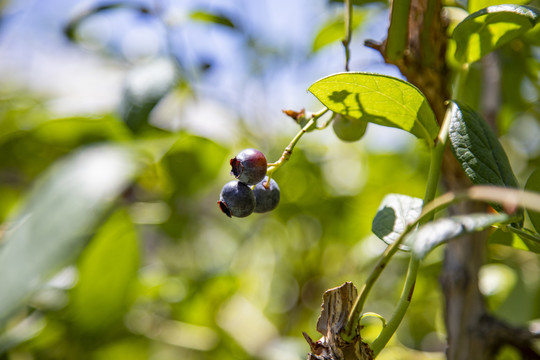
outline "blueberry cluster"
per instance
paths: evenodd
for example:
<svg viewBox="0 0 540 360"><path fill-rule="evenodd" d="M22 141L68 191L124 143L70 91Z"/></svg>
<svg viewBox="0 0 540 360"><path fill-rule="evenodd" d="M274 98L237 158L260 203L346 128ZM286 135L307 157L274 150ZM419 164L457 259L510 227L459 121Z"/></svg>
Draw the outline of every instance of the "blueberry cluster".
<svg viewBox="0 0 540 360"><path fill-rule="evenodd" d="M232 168L231 173L236 179L225 184L221 191L218 203L221 210L229 217L245 217L254 212L259 213L263 213L273 210L278 205L280 198L280 191L278 186L274 179L268 180L268 176L266 176L267 166L267 160L263 153L255 149L245 149L239 153L236 157L230 160L230 163Z"/></svg>

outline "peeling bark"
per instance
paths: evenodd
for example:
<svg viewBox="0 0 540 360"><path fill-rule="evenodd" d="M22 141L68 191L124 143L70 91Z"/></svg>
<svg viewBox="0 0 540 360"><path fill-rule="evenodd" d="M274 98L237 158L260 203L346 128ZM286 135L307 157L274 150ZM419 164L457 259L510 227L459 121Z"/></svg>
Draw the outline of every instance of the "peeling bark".
<svg viewBox="0 0 540 360"><path fill-rule="evenodd" d="M351 342L345 342L342 338L340 334L346 325L348 316L352 309L358 293L356 288L351 282L347 282L340 286L327 290L324 294L322 308L317 324L317 331L324 336L315 343L306 333L302 333L310 346L311 351L308 355L307 360L369 360L373 359L373 355L369 345L361 341L359 332Z"/></svg>

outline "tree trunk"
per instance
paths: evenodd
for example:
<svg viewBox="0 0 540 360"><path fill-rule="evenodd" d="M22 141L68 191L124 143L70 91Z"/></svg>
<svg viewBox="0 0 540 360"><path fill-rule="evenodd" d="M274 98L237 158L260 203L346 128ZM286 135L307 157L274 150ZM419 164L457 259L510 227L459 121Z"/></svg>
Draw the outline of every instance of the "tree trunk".
<svg viewBox="0 0 540 360"><path fill-rule="evenodd" d="M526 330L512 328L487 314L483 298L478 286L478 272L484 262L486 246L486 233L475 233L450 241L446 248L444 262L440 280L445 300L445 316L448 344L446 357L450 360L475 360L492 359L502 344L507 343L516 347L525 359L539 359L538 355L531 349L532 335ZM406 45L398 57L394 51L391 60L386 53L387 39L381 45L367 40L366 45L380 51L386 62L396 65L407 80L419 88L426 97L432 108L440 125L443 120L446 108L445 101L451 99L450 90L450 76L446 63L447 23L442 14L442 5L440 0L411 0L408 17L408 28L395 30L393 35L407 34ZM442 166L442 181L446 191L454 191L469 187L471 183L450 150L446 149ZM488 98L482 99L491 126L497 111L491 106L496 103L493 91L497 89L497 85L489 84L487 93ZM485 206L469 202L452 207L449 211L454 215L485 211ZM485 76L489 81L498 78L493 76ZM391 25L393 21L391 14Z"/></svg>

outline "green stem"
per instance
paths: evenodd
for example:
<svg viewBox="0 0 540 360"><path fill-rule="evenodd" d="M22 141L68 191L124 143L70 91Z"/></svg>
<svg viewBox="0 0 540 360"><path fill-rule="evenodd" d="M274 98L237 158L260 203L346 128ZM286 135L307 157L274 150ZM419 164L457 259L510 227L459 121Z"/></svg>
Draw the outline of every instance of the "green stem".
<svg viewBox="0 0 540 360"><path fill-rule="evenodd" d="M411 256L405 282L397 307L387 325L381 332L371 345L373 352L375 358L386 345L397 329L405 315L412 298L416 281L418 269L420 264L419 260ZM446 146L451 116L451 109L449 108L446 113L437 140L436 147L432 150L425 196L423 204L427 204L434 199L438 186L443 157ZM434 212L427 216L419 219L418 226L433 220Z"/></svg>
<svg viewBox="0 0 540 360"><path fill-rule="evenodd" d="M357 298L349 316L345 327L342 334L342 338L346 341L352 341L357 334L359 326L359 320L368 295L376 281L403 241L406 235L415 228L420 221L425 222L430 221L433 217L432 212L428 214L424 214L413 224L408 227L395 242L388 246L379 259L374 268L359 291ZM372 349L376 346L377 352L374 351L374 355L379 353L394 333L402 319L408 307L414 286L418 267L418 261L411 258L408 271L407 276L398 307L388 324L381 332L380 336L373 342ZM437 188L442 160L447 141L450 119L450 110L448 110L439 133L436 146L432 151L424 204L426 204L434 198Z"/></svg>
<svg viewBox="0 0 540 360"><path fill-rule="evenodd" d="M302 129L298 132L285 149L280 158L274 163L268 164L267 174L268 178L268 183L274 172L278 170L290 157L294 148L303 135L316 125L317 119L324 115L330 109L325 108L317 112L312 114L310 119Z"/></svg>
<svg viewBox="0 0 540 360"><path fill-rule="evenodd" d="M350 52L350 48L349 46L351 41L352 33L352 27L353 9L352 0L345 0L345 36L342 42L344 46L345 50L345 71L349 71Z"/></svg>
<svg viewBox="0 0 540 360"><path fill-rule="evenodd" d="M406 312L411 301L415 286L417 273L419 266L419 261L415 259L411 255L406 280L398 304L391 318L378 336L371 345L374 359L386 345L397 329L401 322Z"/></svg>
<svg viewBox="0 0 540 360"><path fill-rule="evenodd" d="M456 76L455 83L455 87L453 91L453 99L459 101L464 99L465 90L467 85L467 81L469 70L469 64L463 64L461 67L460 71L458 71Z"/></svg>
<svg viewBox="0 0 540 360"><path fill-rule="evenodd" d="M391 14L390 25L388 31L385 54L387 58L393 61L396 61L403 57L403 55L407 47L408 37L408 26L411 1L409 0L393 0L391 3Z"/></svg>

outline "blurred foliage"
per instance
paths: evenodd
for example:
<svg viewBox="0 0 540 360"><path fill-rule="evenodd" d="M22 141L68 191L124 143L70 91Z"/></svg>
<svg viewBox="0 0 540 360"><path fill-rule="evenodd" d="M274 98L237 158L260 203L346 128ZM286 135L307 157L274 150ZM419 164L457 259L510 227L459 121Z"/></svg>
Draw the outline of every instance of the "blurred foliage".
<svg viewBox="0 0 540 360"><path fill-rule="evenodd" d="M360 284L386 245L371 233L372 221L383 198L390 193L423 198L428 166L427 148L417 141L399 151L374 151L364 142L350 144L338 143L330 129L304 136L287 165L275 175L281 189L281 204L272 213L231 220L221 213L216 204L221 186L230 179L228 161L242 148L259 146L251 137L259 128L244 118L230 124L238 138L228 142L186 129L172 133L153 125L151 118L164 97L181 97L179 85L196 95L182 102L199 102L195 81L183 72L180 58L174 66L167 59L158 70L162 77L152 72L140 83L136 74L142 67L132 65L118 113L83 114L72 117L58 117L47 105L49 100L29 91L15 91L8 85L0 83L0 250L3 254L12 239L30 243L36 264L10 259L15 269L30 268L47 270L39 280L20 285L32 287L0 329L0 354L7 359L277 359L303 359L308 350L301 331L317 339L315 329L323 292L348 280ZM538 101L538 48L524 40L514 40L500 49L502 90L500 128L512 164L519 179L525 179L540 162L539 139L531 139L525 151L516 120L528 116L534 129L540 128ZM497 244L520 240L498 230L489 248L489 263L481 274L482 289L493 312L512 322L529 322L540 317L540 262L537 255ZM412 304L404 322L379 359L442 359L445 343L442 304L438 281L443 249L436 248L422 263ZM136 169L106 197L84 197L115 171L92 168L88 162L80 163L82 171L97 171L95 182L64 182L59 167L100 146L124 149L135 157ZM366 308L389 318L397 301L408 259L398 255L390 264L368 300ZM202 9L192 13L192 20L218 25L218 29L237 26L228 16ZM257 135L267 144L270 162L277 158L294 133L281 133L275 136ZM371 341L381 329L380 321L366 318L363 333ZM40 256L54 250L67 255L43 266ZM14 236L29 218L36 232ZM67 33L74 42L78 17L69 22ZM321 53L336 34L332 33L314 49ZM40 192L44 183L57 190L52 198ZM27 207L34 199L42 207L39 212ZM67 228L70 244L58 245ZM327 23L333 30L338 24L331 13ZM264 52L255 61L266 61L274 55ZM510 349L501 358L516 359ZM99 199L99 206L88 206L87 201ZM86 18L103 7L99 8L85 12ZM478 108L476 99L468 105ZM359 5L374 1L354 1ZM6 310L0 302L0 314Z"/></svg>

